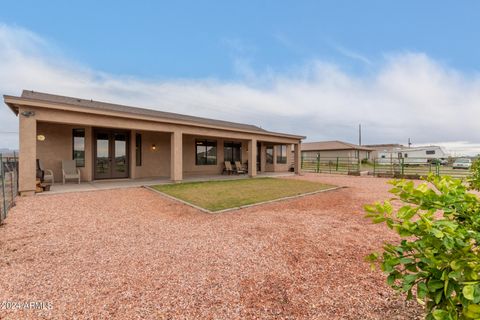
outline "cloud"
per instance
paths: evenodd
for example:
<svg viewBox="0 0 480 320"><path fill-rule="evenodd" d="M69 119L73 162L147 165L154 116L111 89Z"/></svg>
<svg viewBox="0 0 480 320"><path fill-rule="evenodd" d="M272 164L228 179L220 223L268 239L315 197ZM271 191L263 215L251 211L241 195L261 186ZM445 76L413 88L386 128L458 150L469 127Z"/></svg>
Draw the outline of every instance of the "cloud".
<svg viewBox="0 0 480 320"><path fill-rule="evenodd" d="M364 56L358 53L351 50L345 48L341 46L335 46L335 48L338 52L347 57L361 62L367 65L371 65L373 64L371 60Z"/></svg>
<svg viewBox="0 0 480 320"><path fill-rule="evenodd" d="M247 62L243 65L237 61L237 66L247 75L228 81L211 78L199 79L174 79L162 81L105 73L71 61L49 41L25 29L0 24L0 93L18 95L22 89L26 89L126 104L200 116L255 124L269 130L306 135L309 141L328 139L334 139L357 142L357 125L362 122L364 143L406 143L408 138L419 144L438 141L448 142L463 141L467 143L480 143L479 121L480 117L480 76L476 74L466 74L438 62L423 53L407 52L388 55L381 61L375 63L367 74L350 74L337 65L316 60L280 73L270 69L264 72L253 69ZM17 131L17 120L4 106L0 111L0 131ZM0 133L0 146L16 147L15 135Z"/></svg>

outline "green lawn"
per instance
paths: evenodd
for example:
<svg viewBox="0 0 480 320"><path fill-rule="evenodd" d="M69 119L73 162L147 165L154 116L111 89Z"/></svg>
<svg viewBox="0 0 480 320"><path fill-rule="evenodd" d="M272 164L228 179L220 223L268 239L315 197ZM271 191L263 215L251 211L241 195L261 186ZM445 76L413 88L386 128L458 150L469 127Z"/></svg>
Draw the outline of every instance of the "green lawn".
<svg viewBox="0 0 480 320"><path fill-rule="evenodd" d="M256 178L252 179L229 180L185 183L152 186L157 190L167 194L211 211L217 211L281 198L291 196L332 188L333 186L314 182L290 179L270 178Z"/></svg>

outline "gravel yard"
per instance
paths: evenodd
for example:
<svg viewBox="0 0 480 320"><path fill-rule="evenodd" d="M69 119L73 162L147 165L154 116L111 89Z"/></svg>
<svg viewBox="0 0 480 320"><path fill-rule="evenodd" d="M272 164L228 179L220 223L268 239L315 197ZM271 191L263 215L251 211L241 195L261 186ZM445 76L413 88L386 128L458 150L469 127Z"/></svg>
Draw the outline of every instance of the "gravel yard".
<svg viewBox="0 0 480 320"><path fill-rule="evenodd" d="M395 240L396 236L381 225L373 225L364 217L362 205L388 197L389 184L382 178L336 176L308 174L301 179L348 187L338 190L221 214L206 214L142 188L121 189L20 198L10 213L5 225L0 227L0 302L42 301L53 303L50 310L0 310L0 318L33 318L210 319L415 319L421 312L414 303L406 304L386 286L384 276L377 271L373 272L363 256L381 247L383 241Z"/></svg>

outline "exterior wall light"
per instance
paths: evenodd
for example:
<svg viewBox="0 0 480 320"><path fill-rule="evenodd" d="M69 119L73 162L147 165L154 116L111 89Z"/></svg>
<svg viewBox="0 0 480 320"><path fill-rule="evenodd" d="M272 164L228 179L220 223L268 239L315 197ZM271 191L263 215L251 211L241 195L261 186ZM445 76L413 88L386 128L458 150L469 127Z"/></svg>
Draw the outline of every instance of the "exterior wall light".
<svg viewBox="0 0 480 320"><path fill-rule="evenodd" d="M22 115L28 118L28 117L36 115L35 114L35 112L33 111L25 111L21 113Z"/></svg>
<svg viewBox="0 0 480 320"><path fill-rule="evenodd" d="M154 152L156 149L156 145L154 144L153 143L151 148Z"/></svg>
<svg viewBox="0 0 480 320"><path fill-rule="evenodd" d="M37 140L40 141L45 141L45 139L46 139L44 135L40 134L41 135L37 135Z"/></svg>

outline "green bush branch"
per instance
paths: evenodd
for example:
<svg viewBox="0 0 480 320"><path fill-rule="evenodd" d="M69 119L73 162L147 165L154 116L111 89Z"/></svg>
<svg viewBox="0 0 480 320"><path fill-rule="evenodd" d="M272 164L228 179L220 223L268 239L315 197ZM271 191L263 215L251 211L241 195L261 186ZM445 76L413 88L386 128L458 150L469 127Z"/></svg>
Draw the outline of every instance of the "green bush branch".
<svg viewBox="0 0 480 320"><path fill-rule="evenodd" d="M480 319L480 258L479 254L480 232L480 201L476 195L468 192L468 188L458 179L429 175L422 184L416 185L413 181L395 180L390 182L394 187L389 191L395 196L388 201L365 206L367 216L375 223L383 223L400 235L401 241L397 244L384 244L383 254L373 253L367 257L374 267L377 262L387 275L387 283L394 289L407 294L407 299L411 299L415 296L419 302L425 306L427 311L426 319Z"/></svg>

